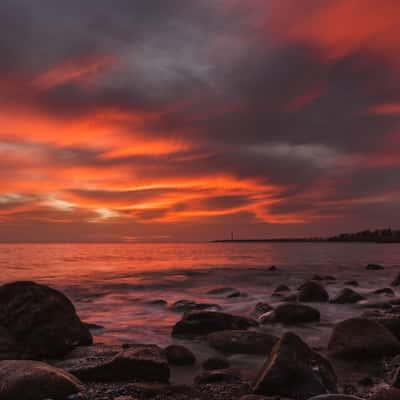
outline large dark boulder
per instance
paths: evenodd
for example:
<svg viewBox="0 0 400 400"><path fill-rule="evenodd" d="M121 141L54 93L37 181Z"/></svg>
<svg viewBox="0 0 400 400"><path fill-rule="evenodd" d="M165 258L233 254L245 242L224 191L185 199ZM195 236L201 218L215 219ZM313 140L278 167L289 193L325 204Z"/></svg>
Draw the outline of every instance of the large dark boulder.
<svg viewBox="0 0 400 400"><path fill-rule="evenodd" d="M92 343L92 337L88 328L79 318L71 301L64 295L58 291L47 286L29 282L16 282L0 286L0 358L8 359L13 352L13 358L19 359L23 358L36 359L62 356L75 347Z"/></svg>
<svg viewBox="0 0 400 400"><path fill-rule="evenodd" d="M206 311L187 312L182 318L182 319L175 324L172 331L172 335L207 335L210 333L225 330L244 330L257 325L257 322L247 317L237 316L220 312Z"/></svg>
<svg viewBox="0 0 400 400"><path fill-rule="evenodd" d="M212 357L205 360L202 365L203 369L208 370L218 370L227 369L231 366L230 365L229 361L224 358L223 358Z"/></svg>
<svg viewBox="0 0 400 400"><path fill-rule="evenodd" d="M302 285L299 289L298 300L302 302L327 302L329 299L329 294L322 285L315 281L309 281Z"/></svg>
<svg viewBox="0 0 400 400"><path fill-rule="evenodd" d="M69 396L83 391L84 389L78 379L64 371L41 362L20 360L0 361L0 400L41 400L45 399L64 400Z"/></svg>
<svg viewBox="0 0 400 400"><path fill-rule="evenodd" d="M353 290L349 288L345 288L340 292L339 292L337 296L329 302L336 304L353 304L365 299L363 296Z"/></svg>
<svg viewBox="0 0 400 400"><path fill-rule="evenodd" d="M256 354L263 355L270 352L278 339L277 337L266 333L252 331L234 330L228 330L211 333L207 337L208 344L215 349L225 353L236 354Z"/></svg>
<svg viewBox="0 0 400 400"><path fill-rule="evenodd" d="M295 303L286 303L278 306L272 311L260 317L260 321L265 324L268 323L280 323L289 325L294 324L305 323L318 322L320 319L320 312L316 309L309 306Z"/></svg>
<svg viewBox="0 0 400 400"><path fill-rule="evenodd" d="M332 356L354 360L373 358L378 358L396 354L400 352L400 343L394 335L389 330L379 323L365 318L353 318L341 322L334 327L328 346L329 351Z"/></svg>
<svg viewBox="0 0 400 400"><path fill-rule="evenodd" d="M194 380L195 384L201 385L208 384L237 384L242 382L240 375L236 371L229 369L223 370L217 370L205 371L196 376Z"/></svg>
<svg viewBox="0 0 400 400"><path fill-rule="evenodd" d="M119 352L115 355L106 353L101 356L92 355L68 366L67 362L64 367L71 373L83 381L98 382L138 381L153 382L169 382L170 370L163 350L154 345L137 345Z"/></svg>
<svg viewBox="0 0 400 400"><path fill-rule="evenodd" d="M165 354L169 364L182 366L185 365L190 365L195 364L196 358L194 354L190 350L183 346L179 345L171 345L165 348Z"/></svg>
<svg viewBox="0 0 400 400"><path fill-rule="evenodd" d="M337 379L334 371L329 362L324 358L313 350L294 333L287 332L279 341L273 349L268 359L256 379L252 390L257 394L272 396L282 396L297 400L306 400L313 396L324 394L331 392L337 392Z"/></svg>

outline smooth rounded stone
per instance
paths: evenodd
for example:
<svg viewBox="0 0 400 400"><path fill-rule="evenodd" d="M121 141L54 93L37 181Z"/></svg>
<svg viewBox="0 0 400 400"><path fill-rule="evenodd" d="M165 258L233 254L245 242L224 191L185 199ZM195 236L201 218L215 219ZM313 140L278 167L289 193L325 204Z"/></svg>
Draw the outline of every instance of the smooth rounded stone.
<svg viewBox="0 0 400 400"><path fill-rule="evenodd" d="M391 283L391 286L394 287L400 286L400 271L398 274Z"/></svg>
<svg viewBox="0 0 400 400"><path fill-rule="evenodd" d="M274 293L278 293L290 291L290 289L287 285L281 284L275 288Z"/></svg>
<svg viewBox="0 0 400 400"><path fill-rule="evenodd" d="M390 288L380 288L382 289L378 289L372 292L374 294L379 295L383 294L384 295L394 296L395 295L394 291Z"/></svg>
<svg viewBox="0 0 400 400"><path fill-rule="evenodd" d="M379 311L369 312L363 314L363 317L378 323L384 326L400 341L400 316L396 314L387 313L383 313Z"/></svg>
<svg viewBox="0 0 400 400"><path fill-rule="evenodd" d="M170 309L175 312L179 312L181 313L189 311L213 309L211 310L219 310L220 306L216 304L202 303L197 303L193 301L189 300L179 300L170 306Z"/></svg>
<svg viewBox="0 0 400 400"><path fill-rule="evenodd" d="M232 293L231 293L227 295L227 298L243 298L248 297L248 294L244 292L237 291Z"/></svg>
<svg viewBox="0 0 400 400"><path fill-rule="evenodd" d="M323 357L311 349L300 337L293 333L287 332L282 337L273 349L266 362L259 373L254 383L253 388L254 393L270 396L281 396L291 398L298 400L306 400L313 396L329 393L337 393L337 378L333 369L328 360Z"/></svg>
<svg viewBox="0 0 400 400"><path fill-rule="evenodd" d="M92 337L88 328L79 318L73 305L69 299L60 292L47 286L25 281L6 284L0 287L0 359L8 359L12 352L15 359L35 359L61 357L79 345L87 345L92 343Z"/></svg>
<svg viewBox="0 0 400 400"><path fill-rule="evenodd" d="M253 309L252 316L254 316L256 318L268 312L273 310L273 307L268 304L269 303L262 302L258 302L255 306L254 311Z"/></svg>
<svg viewBox="0 0 400 400"><path fill-rule="evenodd" d="M369 264L366 266L366 270L375 271L380 270L384 270L384 267L382 265L378 264Z"/></svg>
<svg viewBox="0 0 400 400"><path fill-rule="evenodd" d="M258 325L256 321L247 317L237 316L221 312L207 311L195 311L193 312L185 313L180 321L175 324L172 330L172 335L208 335L209 333L226 330L245 330L251 327L254 327Z"/></svg>
<svg viewBox="0 0 400 400"><path fill-rule="evenodd" d="M380 390L370 397L369 396L369 400L399 400L400 398L400 390L396 388L385 388Z"/></svg>
<svg viewBox="0 0 400 400"><path fill-rule="evenodd" d="M270 353L270 352L278 339L277 337L266 333L252 331L232 330L226 330L212 333L207 336L208 344L213 348L222 352L232 354L258 354L262 355Z"/></svg>
<svg viewBox="0 0 400 400"><path fill-rule="evenodd" d="M353 290L349 288L345 288L341 291L340 291L336 297L330 301L330 303L337 304L353 304L365 299L366 298Z"/></svg>
<svg viewBox="0 0 400 400"><path fill-rule="evenodd" d="M322 285L317 282L313 281L309 281L301 285L299 289L298 300L302 302L327 302L329 299L329 294Z"/></svg>
<svg viewBox="0 0 400 400"><path fill-rule="evenodd" d="M349 286L358 287L359 285L358 281L354 280L351 280L344 282L344 285Z"/></svg>
<svg viewBox="0 0 400 400"><path fill-rule="evenodd" d="M156 300L151 300L146 302L147 305L155 306L160 307L166 307L168 303L167 302L166 300L160 299L154 299Z"/></svg>
<svg viewBox="0 0 400 400"><path fill-rule="evenodd" d="M169 364L177 365L181 366L186 365L192 365L196 363L196 358L194 354L190 350L183 346L179 345L171 345L165 348L165 353L167 360Z"/></svg>
<svg viewBox="0 0 400 400"><path fill-rule="evenodd" d="M321 395L310 398L309 400L364 400L359 397L351 395L339 394L324 394L326 395Z"/></svg>
<svg viewBox="0 0 400 400"><path fill-rule="evenodd" d="M278 268L274 265L273 265L269 267L268 270L274 272L278 270Z"/></svg>
<svg viewBox="0 0 400 400"><path fill-rule="evenodd" d="M158 346L152 345L137 345L136 347L128 348L113 356L109 356L97 357L89 357L84 363L77 363L67 370L71 373L83 381L98 382L138 381L155 382L168 382L170 374L169 366L163 352Z"/></svg>
<svg viewBox="0 0 400 400"><path fill-rule="evenodd" d="M353 360L359 360L371 358L380 358L386 356L394 355L400 352L400 343L394 335L389 330L379 323L365 318L353 318L341 322L335 326L329 340L328 349L331 355L335 357Z"/></svg>
<svg viewBox="0 0 400 400"><path fill-rule="evenodd" d="M198 385L211 384L226 384L241 383L242 379L237 372L230 369L224 369L226 370L221 370L205 371L196 376L193 382Z"/></svg>
<svg viewBox="0 0 400 400"><path fill-rule="evenodd" d="M223 358L212 357L204 361L202 365L203 369L208 370L216 370L227 369L231 366L230 365L229 361Z"/></svg>
<svg viewBox="0 0 400 400"><path fill-rule="evenodd" d="M0 400L41 400L45 399L64 400L69 396L83 391L84 389L78 379L64 371L41 362L20 360L0 361Z"/></svg>
<svg viewBox="0 0 400 400"><path fill-rule="evenodd" d="M261 323L271 323L294 324L305 323L318 322L320 319L320 313L318 310L306 305L299 304L293 303L286 303L278 306L272 311L260 317Z"/></svg>

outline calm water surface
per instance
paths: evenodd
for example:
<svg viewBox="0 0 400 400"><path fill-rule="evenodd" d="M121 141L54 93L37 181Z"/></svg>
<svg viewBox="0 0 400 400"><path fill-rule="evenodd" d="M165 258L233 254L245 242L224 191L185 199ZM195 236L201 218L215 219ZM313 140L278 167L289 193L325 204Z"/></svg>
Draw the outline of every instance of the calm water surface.
<svg viewBox="0 0 400 400"><path fill-rule="evenodd" d="M327 287L331 296L343 288L343 282L354 278L361 283L357 290L375 300L371 290L387 286L400 269L400 245L312 243L273 243L209 244L6 244L0 245L0 262L3 283L18 280L33 280L51 285L63 291L71 298L83 320L101 325L106 328L95 333L95 341L113 343L136 342L167 344L172 341L170 334L171 327L181 316L169 310L169 306L163 307L147 304L151 300L164 299L170 305L177 300L184 299L219 304L225 312L249 315L258 301L266 301L273 305L280 301L270 295L278 284L285 283L294 289L306 279L311 278L314 274L335 275L337 282ZM356 306L325 305L314 305L321 310L322 320L320 325L292 328L316 346L325 346L332 324L342 319L363 312ZM227 299L208 296L206 291L221 286L234 287L248 294L245 298ZM365 271L366 263L379 263L385 266L385 271ZM261 328L280 334L286 327L268 327ZM203 344L190 342L189 347L197 346L197 352L201 351ZM277 265L279 270L275 272L267 271L270 265ZM249 358L242 358L243 363L249 362Z"/></svg>

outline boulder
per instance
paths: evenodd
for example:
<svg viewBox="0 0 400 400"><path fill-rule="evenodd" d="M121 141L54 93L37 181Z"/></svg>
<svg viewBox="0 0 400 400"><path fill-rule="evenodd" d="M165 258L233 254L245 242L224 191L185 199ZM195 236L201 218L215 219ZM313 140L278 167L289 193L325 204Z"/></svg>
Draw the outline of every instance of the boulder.
<svg viewBox="0 0 400 400"><path fill-rule="evenodd" d="M88 328L79 318L71 301L60 292L47 286L29 282L16 282L0 286L0 360L9 358L11 352L14 359L34 359L58 357L62 356L75 347L81 345L87 345L92 343L92 337Z"/></svg>
<svg viewBox="0 0 400 400"><path fill-rule="evenodd" d="M245 330L251 327L258 326L257 322L247 317L237 316L220 312L208 311L195 311L191 312L185 313L182 319L175 324L172 330L172 335L207 335L210 333L225 330Z"/></svg>
<svg viewBox="0 0 400 400"><path fill-rule="evenodd" d="M368 319L376 322L384 326L400 341L400 315L388 313L384 313L377 311L370 313L364 313L363 316Z"/></svg>
<svg viewBox="0 0 400 400"><path fill-rule="evenodd" d="M400 271L398 274L393 281L392 280L391 286L395 287L400 286Z"/></svg>
<svg viewBox="0 0 400 400"><path fill-rule="evenodd" d="M394 335L386 328L382 325L374 321L364 318L353 318L341 322L335 326L329 341L328 348L331 355L340 358L356 360L372 358L378 358L397 354L400 350L400 343Z"/></svg>
<svg viewBox="0 0 400 400"><path fill-rule="evenodd" d="M285 303L287 304L282 304L275 308L275 310L260 317L260 321L263 323L271 323L294 324L316 322L320 321L320 312L312 307L300 304L292 303Z"/></svg>
<svg viewBox="0 0 400 400"><path fill-rule="evenodd" d="M180 366L187 365L192 365L196 363L196 358L194 354L190 350L183 346L177 345L171 345L165 348L165 353L168 363L171 364Z"/></svg>
<svg viewBox="0 0 400 400"><path fill-rule="evenodd" d="M220 309L220 306L216 304L202 303L197 303L193 301L183 299L185 300L181 300L177 301L170 306L171 311L182 313L184 312L191 311L211 310L215 311Z"/></svg>
<svg viewBox="0 0 400 400"><path fill-rule="evenodd" d="M252 331L234 330L226 330L209 334L207 337L208 344L215 349L225 353L234 354L258 354L263 355L269 353L279 338L266 333Z"/></svg>
<svg viewBox="0 0 400 400"><path fill-rule="evenodd" d="M69 396L83 391L84 389L81 383L76 378L64 371L41 362L20 360L0 361L0 400L41 400L45 399L64 400Z"/></svg>
<svg viewBox="0 0 400 400"><path fill-rule="evenodd" d="M368 264L366 267L367 270L375 271L378 270L384 270L384 267L382 265L376 264Z"/></svg>
<svg viewBox="0 0 400 400"><path fill-rule="evenodd" d="M237 289L230 287L221 287L213 289L209 290L206 294L208 295L217 296L227 296L233 293L237 293L238 291Z"/></svg>
<svg viewBox="0 0 400 400"><path fill-rule="evenodd" d="M273 310L273 307L268 304L269 303L262 302L258 302L255 306L254 311L253 309L252 316L254 316L256 318L268 312Z"/></svg>
<svg viewBox="0 0 400 400"><path fill-rule="evenodd" d="M271 396L281 396L299 400L306 400L313 396L324 394L331 392L337 392L337 379L333 369L328 361L309 347L300 337L290 332L286 332L274 347L268 359L258 375L253 386L254 393Z"/></svg>
<svg viewBox="0 0 400 400"><path fill-rule="evenodd" d="M203 372L196 376L194 380L195 384L199 385L208 384L235 384L243 382L241 378L237 372L230 369L225 370L221 370L207 371Z"/></svg>
<svg viewBox="0 0 400 400"><path fill-rule="evenodd" d="M98 382L138 381L153 382L168 382L170 374L169 366L163 352L158 346L152 345L136 345L136 346L128 348L118 353L114 356L108 356L87 358L85 363L77 363L68 369L70 373L76 376L83 381Z"/></svg>
<svg viewBox="0 0 400 400"><path fill-rule="evenodd" d="M337 296L329 302L336 304L353 304L365 299L363 296L353 290L349 288L345 288L340 292L339 292Z"/></svg>
<svg viewBox="0 0 400 400"><path fill-rule="evenodd" d="M308 281L302 285L299 289L298 300L302 302L327 302L329 299L329 294L322 285L317 282L313 281Z"/></svg>
<svg viewBox="0 0 400 400"><path fill-rule="evenodd" d="M400 390L396 388L383 388L385 389L381 389L369 398L369 400L399 400L400 398Z"/></svg>
<svg viewBox="0 0 400 400"><path fill-rule="evenodd" d="M219 358L213 357L205 360L202 365L203 369L208 370L217 370L226 369L230 367L230 365L229 361L223 358Z"/></svg>

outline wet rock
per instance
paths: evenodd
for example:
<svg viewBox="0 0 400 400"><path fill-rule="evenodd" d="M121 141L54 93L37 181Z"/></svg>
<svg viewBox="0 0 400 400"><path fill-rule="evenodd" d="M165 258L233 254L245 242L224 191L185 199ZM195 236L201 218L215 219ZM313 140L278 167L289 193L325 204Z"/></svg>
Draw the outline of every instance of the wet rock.
<svg viewBox="0 0 400 400"><path fill-rule="evenodd" d="M382 265L376 264L369 264L366 266L366 270L376 271L377 270L384 270L384 267Z"/></svg>
<svg viewBox="0 0 400 400"><path fill-rule="evenodd" d="M381 288L383 289L378 289L374 291L373 290L373 294L382 295L380 294L386 295L393 296L395 295L394 291L390 288Z"/></svg>
<svg viewBox="0 0 400 400"><path fill-rule="evenodd" d="M296 293L292 293L294 294L291 294L282 298L282 301L285 302L296 302L298 298L298 295Z"/></svg>
<svg viewBox="0 0 400 400"><path fill-rule="evenodd" d="M282 396L299 400L306 400L313 396L337 391L337 379L333 369L328 361L313 350L294 333L286 332L273 349L267 361L261 370L254 384L253 389L256 394L272 396Z"/></svg>
<svg viewBox="0 0 400 400"><path fill-rule="evenodd" d="M253 316L256 318L268 312L273 310L273 307L271 306L267 303L264 302L260 302L256 304L254 309L252 313L252 317Z"/></svg>
<svg viewBox="0 0 400 400"><path fill-rule="evenodd" d="M156 299L154 300L148 301L146 304L153 306L162 307L166 307L168 303L165 300L161 299Z"/></svg>
<svg viewBox="0 0 400 400"><path fill-rule="evenodd" d="M189 311L202 310L219 310L220 306L216 304L202 303L197 303L193 301L189 300L179 300L170 306L171 311L177 312L181 313Z"/></svg>
<svg viewBox="0 0 400 400"><path fill-rule="evenodd" d="M347 286L349 286L358 287L359 285L358 281L354 280L350 280L343 283Z"/></svg>
<svg viewBox="0 0 400 400"><path fill-rule="evenodd" d="M165 350L165 354L169 364L181 366L186 365L192 365L196 363L196 358L194 354L190 350L183 346L177 345L169 345Z"/></svg>
<svg viewBox="0 0 400 400"><path fill-rule="evenodd" d="M170 373L168 364L163 352L158 346L152 345L138 345L135 347L129 348L122 351L112 357L90 357L81 363L77 363L68 369L70 373L76 376L83 381L100 382L139 381L162 382L168 382Z"/></svg>
<svg viewBox="0 0 400 400"><path fill-rule="evenodd" d="M196 376L194 381L196 385L213 384L224 384L241 383L242 381L241 377L234 371L230 369L222 370L207 371L203 372L197 376Z"/></svg>
<svg viewBox="0 0 400 400"><path fill-rule="evenodd" d="M354 395L338 394L327 394L325 395L321 395L310 398L309 400L363 400L359 397L353 396Z"/></svg>
<svg viewBox="0 0 400 400"><path fill-rule="evenodd" d="M353 304L365 299L363 296L353 290L349 288L344 288L335 298L330 301L331 303L336 304Z"/></svg>
<svg viewBox="0 0 400 400"><path fill-rule="evenodd" d="M400 390L396 388L385 388L380 390L370 397L369 396L369 400L399 400L400 398Z"/></svg>
<svg viewBox="0 0 400 400"><path fill-rule="evenodd" d="M273 396L274 397L260 395L250 394L249 394L241 397L240 400L291 400L280 396L279 397Z"/></svg>
<svg viewBox="0 0 400 400"><path fill-rule="evenodd" d="M318 283L314 281L308 281L302 285L299 289L298 300L302 302L327 302L329 299L329 295L323 286Z"/></svg>
<svg viewBox="0 0 400 400"><path fill-rule="evenodd" d="M62 356L78 345L92 344L92 337L88 328L79 318L71 301L60 292L44 285L40 285L33 282L16 282L0 286L0 359L7 359L12 354L15 359L27 358L36 359Z"/></svg>
<svg viewBox="0 0 400 400"><path fill-rule="evenodd" d="M206 294L208 295L219 296L226 296L236 292L238 292L238 290L234 288L230 287L220 287L208 291Z"/></svg>
<svg viewBox="0 0 400 400"><path fill-rule="evenodd" d="M83 323L85 327L91 331L93 331L104 330L105 328L106 327L97 324L91 323Z"/></svg>
<svg viewBox="0 0 400 400"><path fill-rule="evenodd" d="M241 298L248 297L248 294L244 292L236 291L227 295L227 298Z"/></svg>
<svg viewBox="0 0 400 400"><path fill-rule="evenodd" d="M202 365L203 369L208 370L217 370L226 369L230 367L230 365L229 361L223 358L219 358L213 357L204 361Z"/></svg>
<svg viewBox="0 0 400 400"><path fill-rule="evenodd" d="M1 400L41 400L45 399L64 400L69 396L85 390L80 382L74 377L64 371L41 362L18 360L0 361L0 396Z"/></svg>
<svg viewBox="0 0 400 400"><path fill-rule="evenodd" d="M257 322L247 317L237 316L220 312L206 311L195 311L184 314L183 318L174 325L172 332L173 335L206 335L213 332L228 330L244 330L258 325Z"/></svg>
<svg viewBox="0 0 400 400"><path fill-rule="evenodd" d="M263 323L271 323L294 324L316 322L320 321L320 312L312 307L300 304L292 303L288 303L286 304L282 304L275 308L275 310L260 317L260 321Z"/></svg>
<svg viewBox="0 0 400 400"><path fill-rule="evenodd" d="M384 313L377 311L370 313L364 313L363 316L368 319L378 323L384 326L400 341L400 315L388 313Z"/></svg>
<svg viewBox="0 0 400 400"><path fill-rule="evenodd" d="M269 267L268 270L274 272L278 270L278 268L274 265L273 265Z"/></svg>
<svg viewBox="0 0 400 400"><path fill-rule="evenodd" d="M222 352L233 354L258 354L263 355L269 353L279 338L266 333L251 331L225 330L227 331L221 331L210 334L207 337L208 344L212 347Z"/></svg>
<svg viewBox="0 0 400 400"><path fill-rule="evenodd" d="M283 292L290 291L290 288L286 285L282 284L275 288L274 293L279 293Z"/></svg>
<svg viewBox="0 0 400 400"><path fill-rule="evenodd" d="M398 274L393 281L392 280L391 286L395 287L400 286L400 271Z"/></svg>
<svg viewBox="0 0 400 400"><path fill-rule="evenodd" d="M400 343L394 335L386 328L382 325L374 321L363 318L353 318L341 322L335 326L329 341L328 348L330 354L336 357L357 360L371 358L380 358L386 356L397 354L400 350Z"/></svg>

